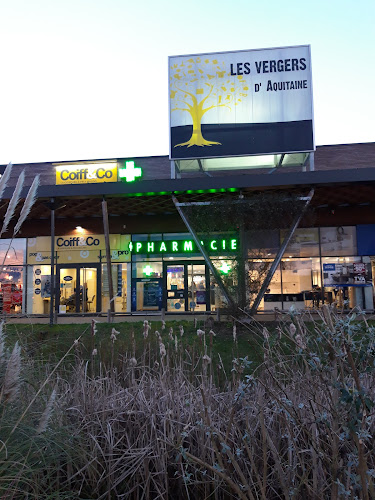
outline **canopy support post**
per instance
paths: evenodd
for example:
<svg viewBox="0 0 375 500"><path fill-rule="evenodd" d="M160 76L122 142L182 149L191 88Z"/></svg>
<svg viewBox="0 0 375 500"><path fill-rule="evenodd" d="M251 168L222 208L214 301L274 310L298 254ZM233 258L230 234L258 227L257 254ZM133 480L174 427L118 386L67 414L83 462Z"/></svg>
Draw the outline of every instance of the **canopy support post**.
<svg viewBox="0 0 375 500"><path fill-rule="evenodd" d="M306 210L309 205L314 194L314 189L311 189L307 197L306 197L304 205L300 213L296 216L295 220L286 237L283 241L277 254L275 259L272 264L257 296L251 308L250 313L251 315L255 315L261 301L265 293L269 286L271 280L277 268L278 267L286 249L296 230Z"/></svg>

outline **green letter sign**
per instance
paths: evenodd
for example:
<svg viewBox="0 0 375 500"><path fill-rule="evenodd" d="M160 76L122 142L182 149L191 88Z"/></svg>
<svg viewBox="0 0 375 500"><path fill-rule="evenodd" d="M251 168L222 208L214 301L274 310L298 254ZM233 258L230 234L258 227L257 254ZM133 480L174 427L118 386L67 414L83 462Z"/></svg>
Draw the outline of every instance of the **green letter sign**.
<svg viewBox="0 0 375 500"><path fill-rule="evenodd" d="M168 254L179 253L179 254L194 253L199 254L199 250L193 240L171 240L165 241L134 241L130 243L128 249L135 254L159 254L164 253ZM218 255L223 254L232 253L237 250L237 238L215 238L215 239L200 242L211 254L214 253Z"/></svg>

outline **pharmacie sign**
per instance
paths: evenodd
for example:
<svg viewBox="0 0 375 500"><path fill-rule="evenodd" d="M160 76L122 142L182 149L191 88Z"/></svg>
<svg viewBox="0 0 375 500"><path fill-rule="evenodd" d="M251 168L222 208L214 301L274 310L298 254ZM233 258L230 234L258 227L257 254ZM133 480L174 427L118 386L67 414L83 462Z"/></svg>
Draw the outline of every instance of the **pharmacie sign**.
<svg viewBox="0 0 375 500"><path fill-rule="evenodd" d="M311 62L310 47L308 45L255 50L174 56L169 58L170 159L204 158L300 152L314 151Z"/></svg>
<svg viewBox="0 0 375 500"><path fill-rule="evenodd" d="M55 165L56 173L56 185L77 184L102 183L117 182L117 162L90 163L78 162L80 163Z"/></svg>
<svg viewBox="0 0 375 500"><path fill-rule="evenodd" d="M174 240L148 241L133 241L129 243L129 250L134 254L180 254L201 253L193 240L187 239L180 240L176 239ZM217 237L201 242L204 248L210 253L224 254L236 252L238 248L238 242L237 238L221 238Z"/></svg>

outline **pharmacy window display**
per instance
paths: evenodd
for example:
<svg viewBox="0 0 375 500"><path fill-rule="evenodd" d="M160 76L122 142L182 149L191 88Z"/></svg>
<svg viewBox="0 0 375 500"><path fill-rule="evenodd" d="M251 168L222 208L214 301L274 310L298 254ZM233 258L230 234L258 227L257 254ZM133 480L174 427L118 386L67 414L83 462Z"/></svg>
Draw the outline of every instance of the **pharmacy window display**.
<svg viewBox="0 0 375 500"><path fill-rule="evenodd" d="M162 262L151 259L146 259L141 262L133 262L132 267L131 294L131 311L158 311L162 309L163 287L162 279L163 275L163 266Z"/></svg>

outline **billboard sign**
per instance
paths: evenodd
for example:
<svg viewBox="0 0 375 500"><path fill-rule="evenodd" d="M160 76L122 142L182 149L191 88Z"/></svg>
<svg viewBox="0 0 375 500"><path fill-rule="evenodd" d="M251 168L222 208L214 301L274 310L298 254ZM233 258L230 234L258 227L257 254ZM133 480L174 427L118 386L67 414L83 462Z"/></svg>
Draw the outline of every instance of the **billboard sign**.
<svg viewBox="0 0 375 500"><path fill-rule="evenodd" d="M170 159L207 158L233 156L302 152L314 151L312 91L310 46L302 46L169 57L170 153Z"/></svg>

